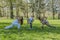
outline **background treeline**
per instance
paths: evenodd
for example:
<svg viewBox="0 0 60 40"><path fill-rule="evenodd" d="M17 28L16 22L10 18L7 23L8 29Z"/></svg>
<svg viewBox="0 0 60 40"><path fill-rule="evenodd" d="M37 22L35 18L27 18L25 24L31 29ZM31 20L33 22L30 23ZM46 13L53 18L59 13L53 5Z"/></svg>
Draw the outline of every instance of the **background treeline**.
<svg viewBox="0 0 60 40"><path fill-rule="evenodd" d="M45 17L45 16L49 19L60 19L60 0L0 0L0 17L4 17L13 19L15 16L23 16L27 18L32 15L32 16L37 17L37 16L41 16Z"/></svg>

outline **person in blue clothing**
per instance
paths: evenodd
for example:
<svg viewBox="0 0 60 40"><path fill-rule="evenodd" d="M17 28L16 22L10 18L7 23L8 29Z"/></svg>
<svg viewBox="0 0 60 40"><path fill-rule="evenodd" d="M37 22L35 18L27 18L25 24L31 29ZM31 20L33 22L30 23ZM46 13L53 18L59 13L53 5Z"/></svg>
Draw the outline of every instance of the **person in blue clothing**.
<svg viewBox="0 0 60 40"><path fill-rule="evenodd" d="M33 16L32 15L29 19L30 29L32 29L32 24L34 20Z"/></svg>
<svg viewBox="0 0 60 40"><path fill-rule="evenodd" d="M7 29L11 28L15 26L19 29L20 29L20 17L18 16L16 16L16 18L12 23L10 26L6 26L5 29Z"/></svg>

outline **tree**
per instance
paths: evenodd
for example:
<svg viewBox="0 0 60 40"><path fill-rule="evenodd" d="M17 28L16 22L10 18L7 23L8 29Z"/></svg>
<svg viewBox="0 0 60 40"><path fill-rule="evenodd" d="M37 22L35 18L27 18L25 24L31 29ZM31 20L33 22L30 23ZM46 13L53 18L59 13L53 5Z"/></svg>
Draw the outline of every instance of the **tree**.
<svg viewBox="0 0 60 40"><path fill-rule="evenodd" d="M16 1L16 16L19 16L19 2L21 1L17 0Z"/></svg>
<svg viewBox="0 0 60 40"><path fill-rule="evenodd" d="M34 18L35 6L35 0L29 0L31 5L30 7L32 10L31 9L32 15Z"/></svg>
<svg viewBox="0 0 60 40"><path fill-rule="evenodd" d="M1 8L0 6L0 17L2 17Z"/></svg>
<svg viewBox="0 0 60 40"><path fill-rule="evenodd" d="M55 15L54 6L54 0L52 0L52 9L53 15L53 19L55 19Z"/></svg>
<svg viewBox="0 0 60 40"><path fill-rule="evenodd" d="M45 16L44 11L44 7L45 9L44 5L45 7L44 0L35 0L35 7L36 11L35 9L37 16L41 17L42 12L44 15L42 16Z"/></svg>
<svg viewBox="0 0 60 40"><path fill-rule="evenodd" d="M58 2L58 10L57 8L58 12L58 19L60 19L60 0L56 1Z"/></svg>
<svg viewBox="0 0 60 40"><path fill-rule="evenodd" d="M10 17L12 20L14 16L13 13L13 7L12 0L9 0L10 4Z"/></svg>
<svg viewBox="0 0 60 40"><path fill-rule="evenodd" d="M21 0L20 4L20 8L24 15L25 18L26 16L26 8L27 8L26 4L27 4L25 1Z"/></svg>

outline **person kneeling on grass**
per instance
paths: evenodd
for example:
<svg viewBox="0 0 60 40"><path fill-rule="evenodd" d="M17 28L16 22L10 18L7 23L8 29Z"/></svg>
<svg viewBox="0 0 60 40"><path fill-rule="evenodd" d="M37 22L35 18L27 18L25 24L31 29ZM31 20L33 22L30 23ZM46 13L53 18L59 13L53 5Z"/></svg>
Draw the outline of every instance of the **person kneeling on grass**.
<svg viewBox="0 0 60 40"><path fill-rule="evenodd" d="M17 26L18 30L20 29L20 17L16 17L16 19L14 20L10 26L6 26L5 29L7 29L11 28L15 26Z"/></svg>
<svg viewBox="0 0 60 40"><path fill-rule="evenodd" d="M50 25L47 19L47 17L45 17L39 18L41 17L37 18L41 21L42 25L42 30L45 24L46 25L49 27L54 28L56 27Z"/></svg>
<svg viewBox="0 0 60 40"><path fill-rule="evenodd" d="M30 29L32 29L32 24L34 20L32 15L29 19Z"/></svg>

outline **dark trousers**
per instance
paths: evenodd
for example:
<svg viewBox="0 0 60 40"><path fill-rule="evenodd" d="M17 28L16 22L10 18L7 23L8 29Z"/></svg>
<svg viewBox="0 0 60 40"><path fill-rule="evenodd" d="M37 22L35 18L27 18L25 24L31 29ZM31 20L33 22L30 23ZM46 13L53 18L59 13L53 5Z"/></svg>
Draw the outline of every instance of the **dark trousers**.
<svg viewBox="0 0 60 40"><path fill-rule="evenodd" d="M30 23L30 28L32 28L32 23Z"/></svg>

